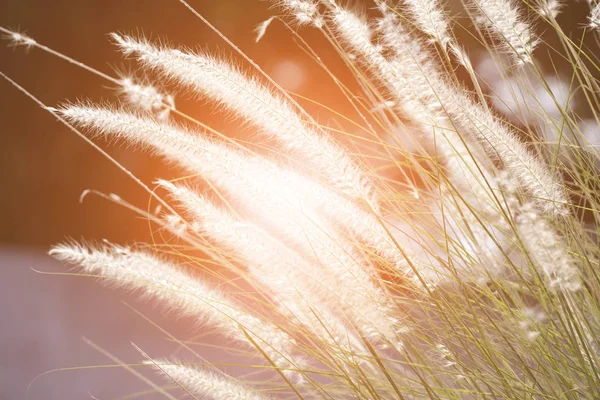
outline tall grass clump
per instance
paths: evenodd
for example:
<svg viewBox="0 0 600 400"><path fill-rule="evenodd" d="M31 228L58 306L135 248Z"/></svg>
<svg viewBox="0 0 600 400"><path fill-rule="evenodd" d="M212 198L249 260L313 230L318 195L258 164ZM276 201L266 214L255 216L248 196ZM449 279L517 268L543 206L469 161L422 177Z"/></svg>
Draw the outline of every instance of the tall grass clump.
<svg viewBox="0 0 600 400"><path fill-rule="evenodd" d="M434 0L374 1L366 14L333 0L273 1L274 16L257 27L258 40L268 40L270 25L281 23L346 97L352 112L337 113L335 104L323 105L337 124L323 125L301 107L304 100L283 90L248 58L240 66L219 55L164 45L137 35L112 33L115 48L158 81L220 106L256 133L263 146L250 146L226 136L176 109L174 96L156 88L149 77L141 83L129 76L107 76L18 32L0 28L12 45L41 50L98 74L118 88L122 101L113 105L80 101L49 107L6 76L12 84L93 145L102 137L135 145L183 168L189 175L178 180L143 183L121 166L162 207L159 213L147 213L114 195L105 197L137 211L174 238L164 243L123 245L67 242L53 247L49 254L119 287L129 288L219 331L259 377L228 376L218 367L190 357L189 361L144 357L136 367L142 373L159 372L178 389L198 399L339 398L393 399L600 399L600 286L598 237L600 232L600 162L596 136L600 120L598 42L599 10L594 3L577 31L561 29L556 17L573 5L554 1L464 0L461 14L451 13L448 4ZM351 74L348 83L335 77L301 35L308 30L317 31ZM552 72L537 56L561 61L566 71ZM183 0L179 1L204 23L213 26ZM243 296L231 296L232 276ZM241 50L221 34L233 51Z"/></svg>

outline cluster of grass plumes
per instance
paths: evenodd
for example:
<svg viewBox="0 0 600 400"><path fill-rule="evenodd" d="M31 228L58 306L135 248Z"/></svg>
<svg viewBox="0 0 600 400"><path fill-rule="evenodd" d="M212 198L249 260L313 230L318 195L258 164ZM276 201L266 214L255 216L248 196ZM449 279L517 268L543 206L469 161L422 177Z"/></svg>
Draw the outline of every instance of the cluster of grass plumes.
<svg viewBox="0 0 600 400"><path fill-rule="evenodd" d="M258 39L267 40L271 23L286 22L295 36L303 29L319 30L355 76L361 91L355 93L336 80L355 112L343 117L361 130L343 139L359 151L351 153L299 106L298 102L258 69L243 69L211 54L168 47L135 36L112 34L115 45L150 75L169 81L183 90L219 104L278 147L261 155L178 111L172 96L127 77L114 78L85 67L116 84L125 101L120 107L79 103L46 109L74 131L133 143L185 168L192 176L175 182L157 180L155 191L139 181L162 206L162 212L145 216L178 239L177 246L88 246L69 242L52 248L51 255L126 288L136 289L216 329L243 351L249 365L269 371L258 383L225 375L215 367L173 360L145 361L195 398L228 399L297 398L583 399L600 397L599 347L596 338L600 333L599 216L600 160L588 127L599 123L598 59L557 24L560 2L519 3L507 0L472 0L464 5L474 31L487 51L485 70L478 69L453 33L454 23L441 2L429 0L375 1L375 15L370 19L332 0L284 0L275 2L281 14L258 25ZM571 63L569 92L580 92L586 101L577 108L560 100L552 79L537 62L534 52L545 48L533 24L540 24L557 36L560 46L551 52ZM216 264L245 281L245 303L233 298L213 280L203 281ZM12 44L41 49L75 64L82 65L22 34L4 30ZM581 34L596 35L598 12L595 5ZM144 213L115 195L106 197ZM210 256L210 263L197 256L199 252ZM489 64L498 72L490 78Z"/></svg>

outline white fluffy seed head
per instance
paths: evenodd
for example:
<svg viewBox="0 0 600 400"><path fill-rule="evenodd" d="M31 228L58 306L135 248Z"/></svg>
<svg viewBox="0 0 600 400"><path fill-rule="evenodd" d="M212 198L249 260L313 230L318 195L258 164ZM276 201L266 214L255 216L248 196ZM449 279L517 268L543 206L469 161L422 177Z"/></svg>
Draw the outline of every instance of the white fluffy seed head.
<svg viewBox="0 0 600 400"><path fill-rule="evenodd" d="M563 8L563 5L560 0L546 0L541 2L539 10L538 10L541 16L546 18L555 19Z"/></svg>
<svg viewBox="0 0 600 400"><path fill-rule="evenodd" d="M476 23L500 41L505 52L508 53L517 65L529 64L533 64L532 54L538 42L537 38L534 34L532 28L522 15L522 11L516 5L513 0L473 0L479 16L475 20Z"/></svg>
<svg viewBox="0 0 600 400"><path fill-rule="evenodd" d="M268 400L268 397L262 395L246 386L223 374L203 368L186 365L172 361L153 360L144 362L145 364L151 365L171 380L175 382L182 387L188 392L203 399L218 400Z"/></svg>
<svg viewBox="0 0 600 400"><path fill-rule="evenodd" d="M255 42L258 43L263 37L266 33L267 29L272 22L275 18L276 17L271 17L259 24L255 29L256 37Z"/></svg>
<svg viewBox="0 0 600 400"><path fill-rule="evenodd" d="M529 257L533 262L535 268L539 269L551 289L567 291L578 291L581 287L581 278L574 258L571 256L564 238L556 231L545 217L539 213L532 203L525 203L518 211L516 222L517 231L527 253Z"/></svg>
<svg viewBox="0 0 600 400"><path fill-rule="evenodd" d="M345 9L337 7L332 12L332 18L338 31L342 34L347 42L355 43L357 46L361 46L358 43L365 41L370 41L372 37L372 31L368 23L362 19L355 13Z"/></svg>
<svg viewBox="0 0 600 400"><path fill-rule="evenodd" d="M392 55L387 62L391 71L384 74L389 86L394 89L394 94L399 98L404 98L405 108L412 110L407 114L419 123L425 123L432 127L448 125L448 121L442 110L436 88L444 84L437 66L431 61L432 55L427 52L423 43L409 33L394 14L388 11L379 19L377 24L381 39L386 48L392 51Z"/></svg>
<svg viewBox="0 0 600 400"><path fill-rule="evenodd" d="M442 47L446 47L451 41L448 19L445 12L440 4L439 0L405 0L405 7L413 17L418 28L430 37L432 41L439 43Z"/></svg>
<svg viewBox="0 0 600 400"><path fill-rule="evenodd" d="M588 22L587 26L592 29L596 30L600 30L600 3L597 3L592 9L589 15L588 16Z"/></svg>
<svg viewBox="0 0 600 400"><path fill-rule="evenodd" d="M502 120L467 96L455 91L449 91L448 101L444 103L449 111L454 117L457 124L479 139L490 156L499 158L503 163L505 167L519 182L532 197L533 202L537 203L539 208L549 215L563 216L568 214L568 199L561 178L552 173L546 165L532 154L515 134Z"/></svg>
<svg viewBox="0 0 600 400"><path fill-rule="evenodd" d="M338 37L354 51L359 55L361 60L375 75L380 80L387 86L402 110L410 119L419 123L436 126L437 115L431 115L429 107L421 102L419 95L428 92L429 84L422 85L423 78L414 87L411 83L422 74L414 59L420 55L410 49L407 54L405 48L406 40L400 43L397 42L396 38L392 39L396 50L404 52L397 63L386 59L378 46L374 45L370 39L371 31L368 25L355 14L347 10L338 8L333 11L332 20ZM390 23L393 18L393 14L386 14L386 18L380 20L380 25ZM413 90L418 85L417 91Z"/></svg>
<svg viewBox="0 0 600 400"><path fill-rule="evenodd" d="M312 0L278 0L276 3L284 10L293 16L299 25L303 25L312 24L317 27L321 27L322 23L322 19L319 14L318 4Z"/></svg>
<svg viewBox="0 0 600 400"><path fill-rule="evenodd" d="M366 202L373 208L378 209L371 184L354 162L340 146L326 137L312 124L301 117L294 105L271 89L254 79L246 77L241 71L226 62L204 54L192 54L173 49L155 47L140 39L113 34L114 39L124 53L133 55L148 68L156 69L167 77L176 80L181 84L192 88L200 94L209 96L245 119L261 128L261 133L276 139L303 163L307 165L306 172L311 173L330 184L347 196Z"/></svg>
<svg viewBox="0 0 600 400"><path fill-rule="evenodd" d="M137 83L132 77L122 77L119 81L119 93L131 106L156 116L159 120L163 121L168 120L170 113L175 107L174 99L172 95L164 94L160 92L152 85Z"/></svg>
<svg viewBox="0 0 600 400"><path fill-rule="evenodd" d="M17 46L23 46L28 50L34 46L38 43L32 38L22 33L14 31L9 32L5 33L4 37L9 40L11 45L16 47ZM7 31L4 28L3 31Z"/></svg>
<svg viewBox="0 0 600 400"><path fill-rule="evenodd" d="M74 105L69 105L57 110L65 119L74 124L110 138L123 139L131 143L149 148L165 157L172 162L176 162L192 172L197 173L217 183L229 179L240 168L240 163L243 158L241 154L220 143L206 138L199 134L195 135L183 128L158 121L156 119L127 112L94 106Z"/></svg>
<svg viewBox="0 0 600 400"><path fill-rule="evenodd" d="M80 265L86 273L102 276L123 287L141 291L144 295L156 298L183 314L194 317L219 328L222 334L252 348L254 345L249 337L256 343L275 365L296 380L301 380L300 376L292 371L297 367L292 354L296 344L293 339L270 323L265 322L243 310L216 289L210 288L169 262L150 253L116 245L110 245L99 248L92 248L73 243L58 245L52 248L49 253L60 261Z"/></svg>

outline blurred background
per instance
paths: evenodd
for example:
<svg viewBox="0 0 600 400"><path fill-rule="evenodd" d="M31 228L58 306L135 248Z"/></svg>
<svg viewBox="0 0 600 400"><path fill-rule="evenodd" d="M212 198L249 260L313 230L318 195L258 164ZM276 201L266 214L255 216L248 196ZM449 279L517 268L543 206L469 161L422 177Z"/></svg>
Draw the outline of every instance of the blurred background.
<svg viewBox="0 0 600 400"><path fill-rule="evenodd" d="M95 280L55 274L70 271L46 255L50 246L69 238L130 243L149 240L151 231L148 222L123 208L92 194L80 203L80 194L88 188L115 194L144 209L151 207L149 196L111 163L4 80L0 80L0 115L2 139L0 150L0 248L0 400L23 399L114 399L148 389L148 385L120 368L72 368L116 363L89 343L88 339L125 362L138 362L141 357L132 346L132 342L156 356L166 356L176 347L161 331L130 308L125 302L180 339L191 337L190 321L177 319L120 291L106 289ZM111 76L123 72L136 73L135 63L124 60L116 51L106 35L111 32L138 33L185 47L206 49L242 61L219 37L176 0L137 1L133 0L0 0L0 26L24 32L39 42ZM262 41L255 43L254 27L275 13L268 1L248 0L190 0L190 4L236 44L284 88L344 112L350 106L330 79L298 46L293 36L277 20L271 25ZM0 44L0 70L51 107L63 102L89 99L117 103L115 88L101 78L37 49L12 48L3 40ZM156 178L175 178L181 173L142 152L97 140L113 157L148 185ZM175 101L178 109L233 137L245 138L252 133L218 113L212 105L175 90ZM337 77L344 80L348 72L331 46L312 29L303 29L302 35ZM558 20L578 30L578 23L585 20L586 8L573 4ZM313 103L302 102L316 119L326 124L331 116ZM225 363L227 354L208 349L203 354ZM372 3L358 0L352 3L365 10ZM468 35L462 35L463 43L469 49ZM62 368L67 370L50 372L33 381L40 374ZM451 13L460 5L450 3Z"/></svg>

